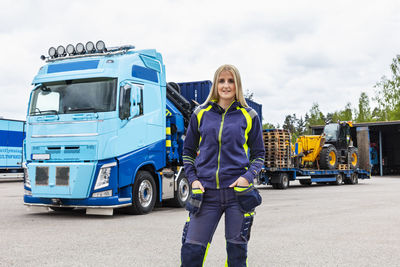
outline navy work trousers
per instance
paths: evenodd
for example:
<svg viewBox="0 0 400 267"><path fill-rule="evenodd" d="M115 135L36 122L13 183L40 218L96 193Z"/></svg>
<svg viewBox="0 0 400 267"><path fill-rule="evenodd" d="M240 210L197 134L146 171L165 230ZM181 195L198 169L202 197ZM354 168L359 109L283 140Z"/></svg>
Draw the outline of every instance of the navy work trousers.
<svg viewBox="0 0 400 267"><path fill-rule="evenodd" d="M182 241L183 243L181 253L182 266L202 266L206 257L208 248L211 242L212 238L222 214L225 213L225 236L227 243L227 262L228 266L246 266L247 254L247 242L249 238L251 225L246 224L245 213L241 211L240 207L234 192L234 188L226 188L222 189L206 189L203 196L203 201L200 210L196 215L190 214L184 228ZM248 225L244 232L244 225Z"/></svg>

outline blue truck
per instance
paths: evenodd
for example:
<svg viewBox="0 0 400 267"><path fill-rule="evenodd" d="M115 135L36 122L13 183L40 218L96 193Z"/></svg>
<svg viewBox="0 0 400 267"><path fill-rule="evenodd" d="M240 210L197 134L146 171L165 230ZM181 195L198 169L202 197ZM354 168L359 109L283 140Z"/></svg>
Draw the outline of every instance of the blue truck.
<svg viewBox="0 0 400 267"><path fill-rule="evenodd" d="M104 42L100 41L95 44L91 42L49 49L49 57L41 56L46 63L34 78L26 124L26 170L24 204L33 208L51 209L61 211L76 208L84 208L88 214L112 215L115 208L122 208L127 212L133 214L145 214L150 212L157 203L165 203L177 206L184 206L189 196L190 186L183 170L182 149L185 132L191 114L198 104L203 102L210 89L211 82L166 83L165 67L161 54L155 50L136 50L132 45L106 48ZM199 90L193 95L193 89Z"/></svg>
<svg viewBox="0 0 400 267"><path fill-rule="evenodd" d="M23 162L22 157L22 153L23 141L25 137L24 130L24 121L7 119L1 118L0 121L0 180L22 180L24 176L24 173L22 165Z"/></svg>

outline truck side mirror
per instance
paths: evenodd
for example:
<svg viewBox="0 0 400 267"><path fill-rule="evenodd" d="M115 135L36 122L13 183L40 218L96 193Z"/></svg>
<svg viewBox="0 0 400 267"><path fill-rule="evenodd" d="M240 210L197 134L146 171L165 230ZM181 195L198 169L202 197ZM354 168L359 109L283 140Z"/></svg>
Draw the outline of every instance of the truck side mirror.
<svg viewBox="0 0 400 267"><path fill-rule="evenodd" d="M131 86L128 84L126 84L120 87L120 92L119 111L119 116L121 120L128 119L131 117L130 106L131 108Z"/></svg>

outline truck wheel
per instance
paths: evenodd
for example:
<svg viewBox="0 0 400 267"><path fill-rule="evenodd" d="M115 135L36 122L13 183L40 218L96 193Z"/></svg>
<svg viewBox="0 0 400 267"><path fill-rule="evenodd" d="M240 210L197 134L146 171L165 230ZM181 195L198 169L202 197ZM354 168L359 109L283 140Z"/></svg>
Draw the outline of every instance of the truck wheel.
<svg viewBox="0 0 400 267"><path fill-rule="evenodd" d="M136 176L132 192L132 206L127 208L128 213L140 215L150 213L154 207L156 199L156 188L154 178L149 171L139 171Z"/></svg>
<svg viewBox="0 0 400 267"><path fill-rule="evenodd" d="M274 183L272 184L271 184L273 188L274 189L278 189L278 184Z"/></svg>
<svg viewBox="0 0 400 267"><path fill-rule="evenodd" d="M358 149L354 147L350 147L348 153L348 162L350 166L351 169L357 169L359 166L359 160L358 153Z"/></svg>
<svg viewBox="0 0 400 267"><path fill-rule="evenodd" d="M358 177L357 173L352 173L350 179L350 183L353 184L357 184L358 182Z"/></svg>
<svg viewBox="0 0 400 267"><path fill-rule="evenodd" d="M333 183L336 185L341 185L343 182L343 176L341 174L337 174L336 177L336 181Z"/></svg>
<svg viewBox="0 0 400 267"><path fill-rule="evenodd" d="M278 189L287 189L289 186L289 177L287 173L282 173L280 176L280 181L277 185Z"/></svg>
<svg viewBox="0 0 400 267"><path fill-rule="evenodd" d="M189 197L191 189L189 183L188 179L183 175L182 175L178 178L177 183L177 190L174 194L174 199L169 200L165 201L168 206L179 207L185 207L187 201Z"/></svg>
<svg viewBox="0 0 400 267"><path fill-rule="evenodd" d="M320 153L319 166L320 164L321 169L328 169L332 170L337 168L338 163L337 152L336 148L332 145L330 145L326 147L323 147Z"/></svg>
<svg viewBox="0 0 400 267"><path fill-rule="evenodd" d="M310 186L312 183L312 181L307 179L302 179L298 181L301 183L299 184L306 186Z"/></svg>

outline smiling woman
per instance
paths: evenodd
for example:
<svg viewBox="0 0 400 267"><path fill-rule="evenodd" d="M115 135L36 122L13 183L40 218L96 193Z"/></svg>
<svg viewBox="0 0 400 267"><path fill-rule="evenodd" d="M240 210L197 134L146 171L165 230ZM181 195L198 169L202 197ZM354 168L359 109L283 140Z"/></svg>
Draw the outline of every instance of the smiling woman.
<svg viewBox="0 0 400 267"><path fill-rule="evenodd" d="M252 183L262 166L265 152L262 137L260 121L255 111L248 107L243 95L240 75L237 69L231 65L222 65L215 73L213 83L210 93L205 103L195 110L191 118L184 144L183 160L186 174L192 187L192 193L187 205L189 216L185 225L182 239L183 243L181 251L182 266L202 266L204 262L215 230L222 215L225 214L225 235L227 243L227 266L246 266L247 256L247 245L254 216L254 208L261 203L261 198Z"/></svg>

